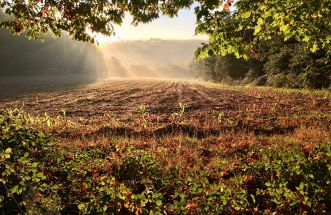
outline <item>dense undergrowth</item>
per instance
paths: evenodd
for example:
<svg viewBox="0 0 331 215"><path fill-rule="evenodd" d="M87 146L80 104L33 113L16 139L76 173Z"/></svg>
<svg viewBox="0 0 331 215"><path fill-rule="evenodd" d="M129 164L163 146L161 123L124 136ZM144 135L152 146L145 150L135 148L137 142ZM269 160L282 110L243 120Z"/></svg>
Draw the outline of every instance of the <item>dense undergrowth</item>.
<svg viewBox="0 0 331 215"><path fill-rule="evenodd" d="M56 139L56 135L50 136L47 130L41 128L55 125L48 117L36 118L18 110L3 113L0 117L0 213L5 214L105 214L279 214L315 214L331 212L331 144L328 142L312 144L304 144L292 141L284 143L279 142L264 144L260 142L235 146L227 146L215 155L210 156L211 151L205 150L201 152L201 160L186 166L179 163L166 163L163 157L164 152L161 147L153 151L143 150L133 145L122 145L119 140L96 144L62 144ZM191 139L189 144L197 144ZM189 153L181 156L190 157Z"/></svg>

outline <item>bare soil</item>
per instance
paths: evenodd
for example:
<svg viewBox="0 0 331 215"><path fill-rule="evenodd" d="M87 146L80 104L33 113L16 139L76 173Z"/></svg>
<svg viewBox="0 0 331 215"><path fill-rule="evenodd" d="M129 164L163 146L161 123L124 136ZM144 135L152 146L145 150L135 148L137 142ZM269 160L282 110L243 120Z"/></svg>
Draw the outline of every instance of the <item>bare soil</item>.
<svg viewBox="0 0 331 215"><path fill-rule="evenodd" d="M104 136L147 137L166 136L172 134L183 134L190 137L205 138L231 132L236 133L240 132L266 136L292 134L298 129L307 128L317 128L330 134L331 120L331 102L329 94L290 92L260 88L244 88L246 89L223 87L201 82L154 80L109 80L86 86L78 89L48 93L31 94L17 98L3 99L0 103L0 110L24 106L25 111L38 115L46 112L50 115L54 116L65 113L68 118L79 123L82 127L69 135L83 137ZM178 114L180 110L179 103L185 104L184 114ZM144 117L140 110L141 105L146 107L146 113Z"/></svg>

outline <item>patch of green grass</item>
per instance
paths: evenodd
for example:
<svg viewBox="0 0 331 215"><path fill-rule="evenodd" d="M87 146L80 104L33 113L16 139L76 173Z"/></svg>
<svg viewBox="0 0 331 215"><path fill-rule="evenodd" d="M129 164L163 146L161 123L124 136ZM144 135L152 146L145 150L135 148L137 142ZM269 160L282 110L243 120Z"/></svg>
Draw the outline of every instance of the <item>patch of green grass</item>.
<svg viewBox="0 0 331 215"><path fill-rule="evenodd" d="M316 90L310 89L303 89L283 88L279 88L264 86L251 86L247 85L243 86L230 86L228 85L209 82L200 82L201 85L206 86L210 88L220 89L231 90L248 91L256 92L257 96L262 95L266 92L278 94L280 93L291 94L301 94L305 95L321 97L326 99L330 99L331 97L331 90L329 89Z"/></svg>

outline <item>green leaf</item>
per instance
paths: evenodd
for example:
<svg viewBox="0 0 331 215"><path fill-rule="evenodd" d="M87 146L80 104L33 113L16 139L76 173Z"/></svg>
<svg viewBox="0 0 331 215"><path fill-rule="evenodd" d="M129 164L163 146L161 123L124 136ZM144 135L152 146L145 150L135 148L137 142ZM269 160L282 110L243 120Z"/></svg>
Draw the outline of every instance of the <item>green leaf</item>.
<svg viewBox="0 0 331 215"><path fill-rule="evenodd" d="M250 11L246 11L248 12L245 12L241 14L241 18L246 19L250 17L252 12Z"/></svg>
<svg viewBox="0 0 331 215"><path fill-rule="evenodd" d="M158 207L162 206L162 200L159 200L159 199L155 201L155 203Z"/></svg>
<svg viewBox="0 0 331 215"><path fill-rule="evenodd" d="M312 48L311 49L310 48L311 52L315 53L319 48L317 43L314 43Z"/></svg>
<svg viewBox="0 0 331 215"><path fill-rule="evenodd" d="M268 188L269 186L270 188L271 184L270 182L266 182L265 184Z"/></svg>
<svg viewBox="0 0 331 215"><path fill-rule="evenodd" d="M10 190L12 194L13 193L19 193L19 188L17 184L16 186L15 186Z"/></svg>
<svg viewBox="0 0 331 215"><path fill-rule="evenodd" d="M81 204L78 205L78 209L82 211L83 209L84 211L85 205L81 203Z"/></svg>
<svg viewBox="0 0 331 215"><path fill-rule="evenodd" d="M13 151L12 150L11 148L7 148L5 151L5 154L9 154Z"/></svg>
<svg viewBox="0 0 331 215"><path fill-rule="evenodd" d="M331 39L331 35L328 35L326 38L326 43L330 43Z"/></svg>
<svg viewBox="0 0 331 215"><path fill-rule="evenodd" d="M254 204L256 202L255 198L253 194L250 194L250 196L253 201Z"/></svg>
<svg viewBox="0 0 331 215"><path fill-rule="evenodd" d="M262 29L263 28L259 25L258 24L255 28L254 33L254 35L257 35Z"/></svg>
<svg viewBox="0 0 331 215"><path fill-rule="evenodd" d="M41 172L40 172L36 174L36 177L38 177L42 179L46 178L45 177L45 175Z"/></svg>
<svg viewBox="0 0 331 215"><path fill-rule="evenodd" d="M103 211L106 212L108 208L107 205L104 205L103 207Z"/></svg>

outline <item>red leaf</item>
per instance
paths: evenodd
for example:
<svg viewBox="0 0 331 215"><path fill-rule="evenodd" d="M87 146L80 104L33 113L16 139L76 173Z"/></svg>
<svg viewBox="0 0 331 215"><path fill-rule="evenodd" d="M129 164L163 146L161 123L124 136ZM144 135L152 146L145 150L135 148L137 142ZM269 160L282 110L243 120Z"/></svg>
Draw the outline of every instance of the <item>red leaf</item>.
<svg viewBox="0 0 331 215"><path fill-rule="evenodd" d="M188 204L186 207L187 210L196 210L197 209L197 205L194 203L190 203L192 204Z"/></svg>
<svg viewBox="0 0 331 215"><path fill-rule="evenodd" d="M93 173L92 176L94 178L98 178L100 176L99 173Z"/></svg>
<svg viewBox="0 0 331 215"><path fill-rule="evenodd" d="M42 194L38 192L38 193L35 194L35 197L39 198L43 196Z"/></svg>

